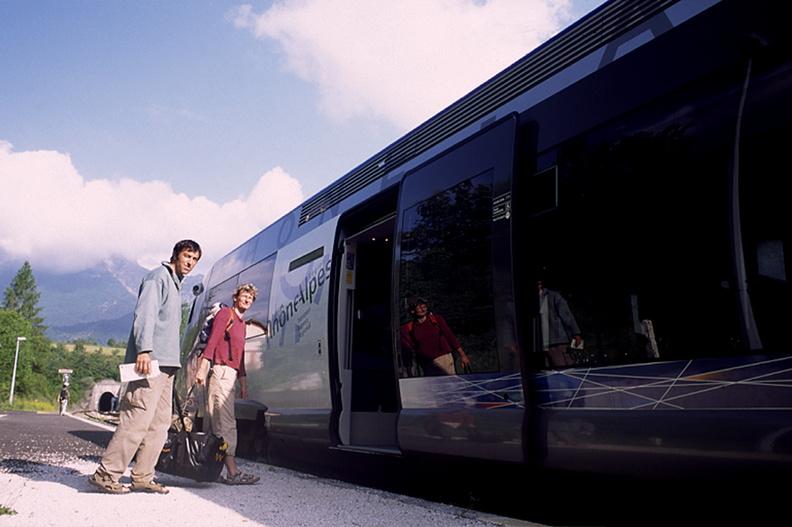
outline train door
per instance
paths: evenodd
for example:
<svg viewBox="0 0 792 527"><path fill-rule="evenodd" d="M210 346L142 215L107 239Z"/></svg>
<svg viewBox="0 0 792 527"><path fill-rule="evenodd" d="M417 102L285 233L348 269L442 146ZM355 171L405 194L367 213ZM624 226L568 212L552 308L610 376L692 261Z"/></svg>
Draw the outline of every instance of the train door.
<svg viewBox="0 0 792 527"><path fill-rule="evenodd" d="M399 327L399 391L402 407L398 422L399 447L406 451L426 452L505 461L522 461L522 425L525 403L516 338L511 271L511 189L514 164L517 117L508 116L407 174L402 182L397 230L398 313L394 313L394 327Z"/></svg>
<svg viewBox="0 0 792 527"><path fill-rule="evenodd" d="M393 337L391 329L391 295L393 250L394 214L381 215L388 208L381 197L343 218L339 224L338 307L337 329L338 359L335 406L337 441L340 448L396 452L396 422L399 408L393 350Z"/></svg>

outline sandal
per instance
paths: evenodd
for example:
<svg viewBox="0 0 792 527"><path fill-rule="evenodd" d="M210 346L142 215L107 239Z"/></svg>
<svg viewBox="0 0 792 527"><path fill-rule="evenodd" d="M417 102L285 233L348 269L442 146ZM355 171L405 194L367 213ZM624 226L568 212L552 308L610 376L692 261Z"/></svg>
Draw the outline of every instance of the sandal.
<svg viewBox="0 0 792 527"><path fill-rule="evenodd" d="M257 483L260 479L260 477L250 474L239 471L234 475L221 478L221 482L230 485L249 485Z"/></svg>

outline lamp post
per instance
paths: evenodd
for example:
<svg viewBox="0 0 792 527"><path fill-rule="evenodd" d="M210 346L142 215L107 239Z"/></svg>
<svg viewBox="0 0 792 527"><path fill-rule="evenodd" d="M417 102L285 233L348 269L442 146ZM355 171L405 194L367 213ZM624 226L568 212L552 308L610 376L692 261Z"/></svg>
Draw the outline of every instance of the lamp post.
<svg viewBox="0 0 792 527"><path fill-rule="evenodd" d="M15 382L18 359L20 343L22 341L27 341L26 337L20 336L16 338L16 348L13 369L11 385L9 399L9 405L13 405Z"/></svg>

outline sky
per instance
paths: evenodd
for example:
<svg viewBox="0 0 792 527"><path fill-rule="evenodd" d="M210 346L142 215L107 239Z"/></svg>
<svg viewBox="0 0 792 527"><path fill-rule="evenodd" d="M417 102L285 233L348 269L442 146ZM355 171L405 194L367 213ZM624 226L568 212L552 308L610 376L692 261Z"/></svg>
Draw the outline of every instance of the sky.
<svg viewBox="0 0 792 527"><path fill-rule="evenodd" d="M151 267L167 257L176 240L192 237L205 251L197 272L206 274L214 261L602 3L596 0L289 0L245 2L226 0L0 0L0 262L28 260L33 267L53 272L74 272L97 264L113 255Z"/></svg>

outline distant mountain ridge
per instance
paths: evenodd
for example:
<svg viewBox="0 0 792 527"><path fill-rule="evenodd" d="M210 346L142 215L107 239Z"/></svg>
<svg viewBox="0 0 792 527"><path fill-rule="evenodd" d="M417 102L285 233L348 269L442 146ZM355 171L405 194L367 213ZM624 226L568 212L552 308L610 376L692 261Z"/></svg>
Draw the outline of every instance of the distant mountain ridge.
<svg viewBox="0 0 792 527"><path fill-rule="evenodd" d="M55 340L64 341L78 338L94 340L102 344L111 338L125 342L128 336L138 291L142 278L150 271L132 261L117 257L112 257L88 269L73 273L57 274L39 270L33 267L33 272L40 295L39 303L47 330L47 336ZM7 262L0 263L0 287L4 292L23 262ZM202 281L203 275L187 276L183 284L182 291L183 301L192 302L192 286Z"/></svg>

